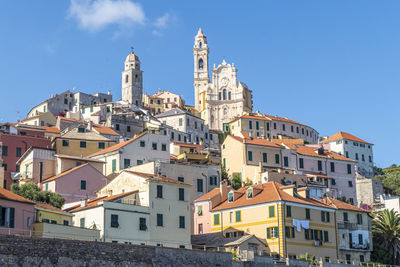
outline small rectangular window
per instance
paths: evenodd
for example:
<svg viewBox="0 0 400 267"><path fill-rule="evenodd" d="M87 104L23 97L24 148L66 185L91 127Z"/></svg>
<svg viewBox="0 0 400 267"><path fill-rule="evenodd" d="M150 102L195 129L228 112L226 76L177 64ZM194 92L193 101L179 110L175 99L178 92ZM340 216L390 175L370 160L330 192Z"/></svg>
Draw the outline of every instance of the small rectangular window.
<svg viewBox="0 0 400 267"><path fill-rule="evenodd" d="M111 227L114 228L118 228L119 226L118 219L118 215L114 214L111 214Z"/></svg>
<svg viewBox="0 0 400 267"><path fill-rule="evenodd" d="M349 174L353 173L352 172L351 168L352 170L351 165L351 164L347 164L347 173Z"/></svg>
<svg viewBox="0 0 400 267"><path fill-rule="evenodd" d="M163 225L163 214L157 214L157 226L158 226L162 227Z"/></svg>
<svg viewBox="0 0 400 267"><path fill-rule="evenodd" d="M16 150L16 157L21 157L22 155L22 148L21 147L17 147Z"/></svg>
<svg viewBox="0 0 400 267"><path fill-rule="evenodd" d="M145 147L145 141L140 141L140 147Z"/></svg>
<svg viewBox="0 0 400 267"><path fill-rule="evenodd" d="M85 227L85 218L81 218L80 221L80 227L83 228Z"/></svg>
<svg viewBox="0 0 400 267"><path fill-rule="evenodd" d="M330 162L330 168L331 172L335 172L335 163L334 162Z"/></svg>
<svg viewBox="0 0 400 267"><path fill-rule="evenodd" d="M275 163L278 164L280 163L280 155L279 154L275 154Z"/></svg>
<svg viewBox="0 0 400 267"><path fill-rule="evenodd" d="M67 140L62 140L62 146L64 147L68 147L69 145L69 141Z"/></svg>
<svg viewBox="0 0 400 267"><path fill-rule="evenodd" d="M197 192L203 192L203 180L201 179L197 179Z"/></svg>
<svg viewBox="0 0 400 267"><path fill-rule="evenodd" d="M126 169L130 167L131 166L131 162L130 159L124 159L124 169Z"/></svg>
<svg viewBox="0 0 400 267"><path fill-rule="evenodd" d="M252 151L248 151L248 160L251 161L253 160L252 154L253 156Z"/></svg>
<svg viewBox="0 0 400 267"><path fill-rule="evenodd" d="M184 201L184 188L179 188L179 199L180 201Z"/></svg>
<svg viewBox="0 0 400 267"><path fill-rule="evenodd" d="M289 166L288 157L286 156L284 156L284 167L288 167Z"/></svg>
<svg viewBox="0 0 400 267"><path fill-rule="evenodd" d="M163 198L163 186L161 185L157 185L157 198Z"/></svg>
<svg viewBox="0 0 400 267"><path fill-rule="evenodd" d="M86 141L80 141L80 147L82 148L86 148Z"/></svg>
<svg viewBox="0 0 400 267"><path fill-rule="evenodd" d="M266 163L267 163L267 153L265 152L263 152L263 162Z"/></svg>
<svg viewBox="0 0 400 267"><path fill-rule="evenodd" d="M101 149L105 149L105 143L103 142L99 142L98 144L98 148Z"/></svg>
<svg viewBox="0 0 400 267"><path fill-rule="evenodd" d="M305 209L306 219L310 219L310 209L307 208Z"/></svg>
<svg viewBox="0 0 400 267"><path fill-rule="evenodd" d="M303 158L299 158L299 168L303 169L304 167L304 159Z"/></svg>
<svg viewBox="0 0 400 267"><path fill-rule="evenodd" d="M146 220L146 218L140 217L139 220L139 230L144 231L148 230L147 229Z"/></svg>
<svg viewBox="0 0 400 267"><path fill-rule="evenodd" d="M237 211L235 212L236 222L241 222L241 211Z"/></svg>
<svg viewBox="0 0 400 267"><path fill-rule="evenodd" d="M220 217L219 216L221 215L217 214L214 214L214 225L219 225L220 223Z"/></svg>
<svg viewBox="0 0 400 267"><path fill-rule="evenodd" d="M321 171L322 171L322 161L320 160L318 160L318 170Z"/></svg>
<svg viewBox="0 0 400 267"><path fill-rule="evenodd" d="M80 189L82 190L86 190L86 180L81 180L80 185Z"/></svg>
<svg viewBox="0 0 400 267"><path fill-rule="evenodd" d="M166 144L162 144L162 151L167 151L167 145Z"/></svg>
<svg viewBox="0 0 400 267"><path fill-rule="evenodd" d="M269 217L271 218L275 217L275 206L269 206Z"/></svg>
<svg viewBox="0 0 400 267"><path fill-rule="evenodd" d="M180 228L184 229L185 227L185 216L179 216L179 228Z"/></svg>
<svg viewBox="0 0 400 267"><path fill-rule="evenodd" d="M291 217L291 206L286 206L286 217Z"/></svg>
<svg viewBox="0 0 400 267"><path fill-rule="evenodd" d="M152 143L152 148L153 150L157 150L157 143Z"/></svg>

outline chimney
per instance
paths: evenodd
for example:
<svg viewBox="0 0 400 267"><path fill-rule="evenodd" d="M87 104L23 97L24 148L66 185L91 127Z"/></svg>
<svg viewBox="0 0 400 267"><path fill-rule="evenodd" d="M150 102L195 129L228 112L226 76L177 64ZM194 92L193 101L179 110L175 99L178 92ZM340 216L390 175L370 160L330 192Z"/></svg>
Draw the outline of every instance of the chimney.
<svg viewBox="0 0 400 267"><path fill-rule="evenodd" d="M88 130L91 131L92 131L93 126L93 122L91 121L89 121L88 124Z"/></svg>
<svg viewBox="0 0 400 267"><path fill-rule="evenodd" d="M86 207L87 205L87 199L85 198L86 199L81 199L80 207Z"/></svg>
<svg viewBox="0 0 400 267"><path fill-rule="evenodd" d="M228 190L228 181L226 180L222 180L220 183L220 189L221 199L223 199L227 198Z"/></svg>
<svg viewBox="0 0 400 267"><path fill-rule="evenodd" d="M323 155L324 153L324 149L322 144L321 143L318 149L318 155Z"/></svg>

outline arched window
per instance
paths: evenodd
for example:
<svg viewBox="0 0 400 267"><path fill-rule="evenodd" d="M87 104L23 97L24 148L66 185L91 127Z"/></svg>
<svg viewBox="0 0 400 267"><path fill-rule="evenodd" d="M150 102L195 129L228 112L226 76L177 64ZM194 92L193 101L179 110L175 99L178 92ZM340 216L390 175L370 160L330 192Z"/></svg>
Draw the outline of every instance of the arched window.
<svg viewBox="0 0 400 267"><path fill-rule="evenodd" d="M228 92L228 100L231 100L231 92Z"/></svg>
<svg viewBox="0 0 400 267"><path fill-rule="evenodd" d="M226 93L226 89L223 89L223 100L226 100L227 96Z"/></svg>
<svg viewBox="0 0 400 267"><path fill-rule="evenodd" d="M137 73L135 76L135 82L138 82L139 80Z"/></svg>
<svg viewBox="0 0 400 267"><path fill-rule="evenodd" d="M203 68L203 60L201 59L199 59L199 64L198 62L199 68L201 71Z"/></svg>
<svg viewBox="0 0 400 267"><path fill-rule="evenodd" d="M129 81L129 76L127 74L125 77L125 82L128 83Z"/></svg>
<svg viewBox="0 0 400 267"><path fill-rule="evenodd" d="M219 92L219 96L218 99L221 100L221 92Z"/></svg>
<svg viewBox="0 0 400 267"><path fill-rule="evenodd" d="M200 40L199 44L199 48L202 48L202 42Z"/></svg>

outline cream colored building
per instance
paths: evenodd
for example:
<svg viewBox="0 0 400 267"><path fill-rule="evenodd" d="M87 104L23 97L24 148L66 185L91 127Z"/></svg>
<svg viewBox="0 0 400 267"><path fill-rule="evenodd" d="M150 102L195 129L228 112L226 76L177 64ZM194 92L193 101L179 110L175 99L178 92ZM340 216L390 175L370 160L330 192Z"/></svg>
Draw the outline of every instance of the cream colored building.
<svg viewBox="0 0 400 267"><path fill-rule="evenodd" d="M210 129L219 130L223 130L223 124L227 123L237 116L241 116L243 113L252 111L252 94L247 85L242 82L237 81L237 70L234 64L228 64L224 61L219 65L211 70L212 74L212 82L209 75L209 65L208 61L209 51L207 39L200 28L194 40L193 54L194 58L194 80L193 78L195 93L195 109L200 112L202 117Z"/></svg>
<svg viewBox="0 0 400 267"><path fill-rule="evenodd" d="M24 124L36 126L42 126L51 127L56 125L56 118L51 112L47 111L48 112L40 112L36 115L32 116L20 121L19 123L22 124Z"/></svg>
<svg viewBox="0 0 400 267"><path fill-rule="evenodd" d="M249 180L255 182L262 182L262 173L263 173L269 170L274 170L282 167L282 155L280 146L265 139L250 139L229 135L226 138L222 145L221 152L222 164L230 176L237 175L244 181Z"/></svg>
<svg viewBox="0 0 400 267"><path fill-rule="evenodd" d="M162 99L164 111L166 111L170 110L174 108L183 108L185 104L185 102L182 97L169 91L159 91L152 96L155 97L158 99Z"/></svg>
<svg viewBox="0 0 400 267"><path fill-rule="evenodd" d="M55 149L38 148L30 147L22 156L17 162L17 165L19 165L19 181L21 185L28 182L33 182L37 184L41 183L44 180L54 175L56 168L56 162L54 157L55 153Z"/></svg>
<svg viewBox="0 0 400 267"><path fill-rule="evenodd" d="M249 113L235 118L229 122L228 129L223 129L230 132L232 135L239 136L244 132L252 138L275 139L283 139L287 138L296 139L302 139L307 143L318 144L318 137L319 133L311 127L292 120L286 117L285 118L258 113Z"/></svg>
<svg viewBox="0 0 400 267"><path fill-rule="evenodd" d="M83 227L89 227L96 225L101 232L102 239L107 242L116 242L180 248L191 248L190 235L191 216L190 211L190 193L191 185L159 175L149 174L125 170L98 192L98 198L69 209L75 215L74 223Z"/></svg>
<svg viewBox="0 0 400 267"><path fill-rule="evenodd" d="M155 134L144 132L127 141L117 144L106 149L101 150L88 157L97 160L104 161L105 163L103 167L102 173L107 176L111 174L120 172L121 170L129 168L133 166L140 165L144 163L153 161L168 162L170 161L170 141L168 136Z"/></svg>

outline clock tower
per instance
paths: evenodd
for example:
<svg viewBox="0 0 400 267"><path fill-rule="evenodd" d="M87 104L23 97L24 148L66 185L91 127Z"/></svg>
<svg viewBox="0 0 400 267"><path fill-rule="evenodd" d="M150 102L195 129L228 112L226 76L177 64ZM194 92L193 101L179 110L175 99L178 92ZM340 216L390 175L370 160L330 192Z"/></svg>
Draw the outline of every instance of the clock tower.
<svg viewBox="0 0 400 267"><path fill-rule="evenodd" d="M122 74L122 100L128 102L129 104L133 104L137 106L142 106L143 78L142 80L143 72L140 68L140 61L138 57L132 52L126 57L125 63L125 68Z"/></svg>
<svg viewBox="0 0 400 267"><path fill-rule="evenodd" d="M194 62L194 77L193 79L195 91L195 107L198 111L202 111L204 104L204 98L201 97L201 89L208 85L210 81L209 77L208 66L208 59L209 51L206 37L203 33L201 27L195 37L193 50Z"/></svg>

